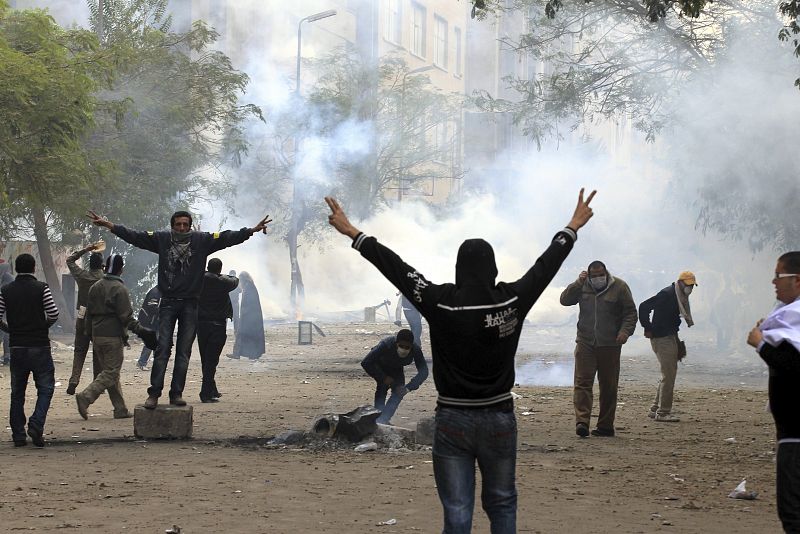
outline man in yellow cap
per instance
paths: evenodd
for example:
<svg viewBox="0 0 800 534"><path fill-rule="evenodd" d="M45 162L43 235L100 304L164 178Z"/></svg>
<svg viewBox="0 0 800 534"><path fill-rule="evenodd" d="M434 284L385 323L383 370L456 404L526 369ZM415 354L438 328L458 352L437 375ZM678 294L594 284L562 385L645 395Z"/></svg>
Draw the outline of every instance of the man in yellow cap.
<svg viewBox="0 0 800 534"><path fill-rule="evenodd" d="M639 305L639 320L644 330L644 335L651 340L651 346L657 357L660 365L661 377L655 397L648 416L659 422L678 422L679 418L672 414L673 394L678 362L685 356L685 346L677 335L682 317L689 328L693 323L689 301L689 296L697 283L695 275L689 271L682 271L676 281Z"/></svg>

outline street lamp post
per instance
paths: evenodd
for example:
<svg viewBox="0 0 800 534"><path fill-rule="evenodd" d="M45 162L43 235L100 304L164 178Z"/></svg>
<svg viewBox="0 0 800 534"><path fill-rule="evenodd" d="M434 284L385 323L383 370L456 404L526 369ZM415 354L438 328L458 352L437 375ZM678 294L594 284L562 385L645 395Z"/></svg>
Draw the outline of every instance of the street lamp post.
<svg viewBox="0 0 800 534"><path fill-rule="evenodd" d="M417 74L434 69L432 65L426 65L405 72L402 77L401 84L400 111L401 114L405 114L405 87L406 77L413 74ZM405 140L402 140L403 144L401 152L401 175L399 181L397 198L398 202L402 202L404 184L406 180L406 169L405 165L406 161L406 155Z"/></svg>
<svg viewBox="0 0 800 534"><path fill-rule="evenodd" d="M302 307L304 297L304 287L297 255L297 241L299 230L299 218L300 202L296 180L294 175L292 186L292 206L291 223L288 238L288 243L290 255L291 275L290 301L296 317L300 320L301 312L298 306L298 296ZM302 18L298 23L297 40L296 77L295 97L299 99L300 93L301 51L302 26L303 22L313 22L336 15L338 11L331 9ZM297 158L299 143L299 137L295 136L294 148L295 154L295 166L297 163Z"/></svg>

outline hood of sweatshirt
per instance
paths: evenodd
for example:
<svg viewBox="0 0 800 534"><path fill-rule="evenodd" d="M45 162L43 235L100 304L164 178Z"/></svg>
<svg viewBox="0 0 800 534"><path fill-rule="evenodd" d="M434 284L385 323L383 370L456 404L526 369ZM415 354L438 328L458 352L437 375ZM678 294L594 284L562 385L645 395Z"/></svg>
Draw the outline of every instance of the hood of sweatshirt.
<svg viewBox="0 0 800 534"><path fill-rule="evenodd" d="M457 287L472 286L494 287L496 278L498 273L493 249L489 243L482 239L468 239L463 242L458 251L457 257L455 278Z"/></svg>

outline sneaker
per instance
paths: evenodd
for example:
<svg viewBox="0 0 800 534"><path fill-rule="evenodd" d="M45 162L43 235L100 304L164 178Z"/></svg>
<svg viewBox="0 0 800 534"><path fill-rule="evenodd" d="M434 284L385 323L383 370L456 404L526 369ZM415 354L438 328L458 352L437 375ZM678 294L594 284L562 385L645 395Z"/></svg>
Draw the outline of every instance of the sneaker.
<svg viewBox="0 0 800 534"><path fill-rule="evenodd" d="M576 426L576 434L580 437L584 438L589 436L589 429L587 424L585 423L577 423Z"/></svg>
<svg viewBox="0 0 800 534"><path fill-rule="evenodd" d="M229 353L230 354L226 354L226 357L232 359L240 359L240 356Z"/></svg>
<svg viewBox="0 0 800 534"><path fill-rule="evenodd" d="M75 394L75 397L78 411L81 416L84 420L88 420L88 408L90 404L88 400L84 397L82 393Z"/></svg>
<svg viewBox="0 0 800 534"><path fill-rule="evenodd" d="M153 396L149 396L145 402L144 403L144 407L151 410L156 408L158 403L158 397Z"/></svg>
<svg viewBox="0 0 800 534"><path fill-rule="evenodd" d="M615 433L614 429L603 429L598 427L592 430L591 433L592 436L601 437L614 437Z"/></svg>
<svg viewBox="0 0 800 534"><path fill-rule="evenodd" d="M214 397L201 397L200 399L202 403L215 403L219 402L219 399Z"/></svg>
<svg viewBox="0 0 800 534"><path fill-rule="evenodd" d="M27 432L28 436L31 437L33 444L38 447L45 447L45 442L43 436L43 430L38 428L34 426L29 425Z"/></svg>
<svg viewBox="0 0 800 534"><path fill-rule="evenodd" d="M77 385L77 384L70 383L67 388L66 393L68 395L74 395L76 391Z"/></svg>
<svg viewBox="0 0 800 534"><path fill-rule="evenodd" d="M654 410L650 410L648 413L648 418L653 419L655 419L656 415L657 412Z"/></svg>
<svg viewBox="0 0 800 534"><path fill-rule="evenodd" d="M146 366L146 364L137 363L135 364L138 370L139 369L141 371L148 371L148 369Z"/></svg>
<svg viewBox="0 0 800 534"><path fill-rule="evenodd" d="M114 419L121 419L132 418L133 414L127 410L123 411L125 412L115 412L113 416Z"/></svg>
<svg viewBox="0 0 800 534"><path fill-rule="evenodd" d="M657 414L654 418L655 421L660 422L679 422L680 420L679 418L675 416L668 413L666 414Z"/></svg>
<svg viewBox="0 0 800 534"><path fill-rule="evenodd" d="M170 399L170 403L171 405L180 406L187 406L187 401L183 400L181 396L177 396L175 397L171 397Z"/></svg>

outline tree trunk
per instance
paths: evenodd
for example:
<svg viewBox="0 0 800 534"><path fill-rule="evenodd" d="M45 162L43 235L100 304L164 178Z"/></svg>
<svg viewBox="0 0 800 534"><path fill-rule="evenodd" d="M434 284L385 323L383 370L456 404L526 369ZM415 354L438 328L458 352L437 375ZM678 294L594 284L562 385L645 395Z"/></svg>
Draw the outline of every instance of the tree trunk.
<svg viewBox="0 0 800 534"><path fill-rule="evenodd" d="M68 308L61 289L60 278L56 271L51 249L51 243L48 235L45 214L43 209L39 207L32 207L34 223L34 233L39 253L41 264L41 268L45 275L45 279L51 290L52 295L59 312L58 324L62 327L64 333L74 333L73 315L72 310Z"/></svg>
<svg viewBox="0 0 800 534"><path fill-rule="evenodd" d="M287 237L290 256L291 277L290 300L293 315L299 320L302 319L302 309L304 305L304 285L297 255L297 240L298 234L296 221L294 221Z"/></svg>

